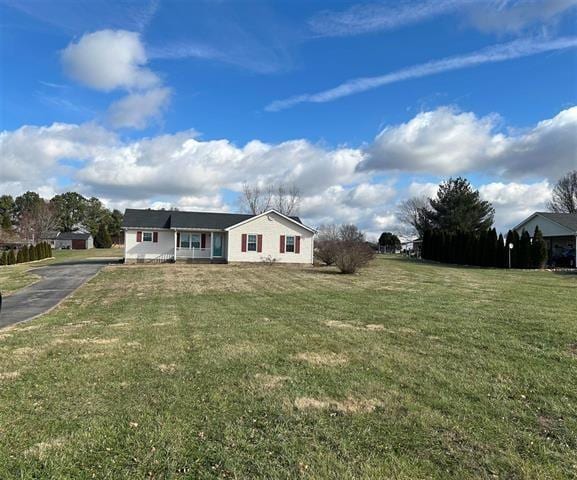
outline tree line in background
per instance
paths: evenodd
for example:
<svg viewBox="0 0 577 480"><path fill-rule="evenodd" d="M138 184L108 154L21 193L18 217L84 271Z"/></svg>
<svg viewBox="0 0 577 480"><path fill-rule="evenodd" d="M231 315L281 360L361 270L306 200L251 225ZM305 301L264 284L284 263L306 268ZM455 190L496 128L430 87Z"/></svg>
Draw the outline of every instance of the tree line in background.
<svg viewBox="0 0 577 480"><path fill-rule="evenodd" d="M33 244L46 237L52 232L71 232L83 229L90 233L94 238L95 247L107 248L121 240L121 228L123 216L119 210L108 210L97 197L87 198L75 192L68 192L57 195L49 200L42 198L38 193L29 191L15 198L10 195L0 195L0 233L7 237L15 236L21 240Z"/></svg>
<svg viewBox="0 0 577 480"><path fill-rule="evenodd" d="M30 262L52 257L52 250L50 245L46 242L41 242L34 245L23 246L19 249L12 249L3 251L0 255L0 265L3 266Z"/></svg>
<svg viewBox="0 0 577 480"><path fill-rule="evenodd" d="M520 238L516 231L508 231L506 242L501 233L498 237L494 228L479 233L469 232L446 233L438 230L428 230L424 233L421 253L422 258L446 263L487 267L506 268L543 268L547 261L547 246L538 227L536 228L532 239L526 230ZM514 246L511 250L509 245Z"/></svg>
<svg viewBox="0 0 577 480"><path fill-rule="evenodd" d="M413 201L404 205L404 213L422 238L421 257L426 259L449 263L490 267L543 268L547 261L547 246L540 231L537 227L532 238L528 232L524 231L520 238L516 231L509 231L506 240L493 229L494 209L490 203L481 199L478 191L474 190L466 179L459 177L442 183L439 187L436 197L422 202ZM509 255L512 259L509 266ZM508 245L512 245L511 252Z"/></svg>

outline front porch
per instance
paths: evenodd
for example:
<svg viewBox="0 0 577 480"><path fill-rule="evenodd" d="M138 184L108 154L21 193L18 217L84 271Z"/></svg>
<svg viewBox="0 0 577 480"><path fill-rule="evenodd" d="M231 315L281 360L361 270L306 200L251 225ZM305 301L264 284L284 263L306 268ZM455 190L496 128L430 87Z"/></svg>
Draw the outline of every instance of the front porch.
<svg viewBox="0 0 577 480"><path fill-rule="evenodd" d="M174 232L174 257L175 261L211 263L226 263L226 254L225 245L226 241L225 232L218 231L201 232L197 231L178 230Z"/></svg>

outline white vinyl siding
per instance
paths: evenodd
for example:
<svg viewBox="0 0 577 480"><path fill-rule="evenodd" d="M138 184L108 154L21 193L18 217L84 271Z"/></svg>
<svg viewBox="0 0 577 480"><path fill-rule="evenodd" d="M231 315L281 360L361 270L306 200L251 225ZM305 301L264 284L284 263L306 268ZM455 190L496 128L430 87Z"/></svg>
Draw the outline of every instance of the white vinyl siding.
<svg viewBox="0 0 577 480"><path fill-rule="evenodd" d="M137 242L137 230L130 229L125 231L125 258L128 262L154 260L164 255L168 255L172 256L174 253L174 244L175 240L173 231L169 230L158 230L158 242L148 241ZM152 233L151 231L139 230L143 232L143 241L145 232Z"/></svg>
<svg viewBox="0 0 577 480"><path fill-rule="evenodd" d="M271 213L251 220L237 227L233 227L228 233L227 249L229 262L260 262L269 257L280 263L291 263L312 264L313 258L313 233L275 213ZM286 252L286 242L285 246L285 253L280 253L280 242L282 234L286 237L290 236L295 237L300 235L300 254ZM255 231L262 236L262 252L249 251L249 235L255 235ZM242 253L242 234L247 234L247 251Z"/></svg>

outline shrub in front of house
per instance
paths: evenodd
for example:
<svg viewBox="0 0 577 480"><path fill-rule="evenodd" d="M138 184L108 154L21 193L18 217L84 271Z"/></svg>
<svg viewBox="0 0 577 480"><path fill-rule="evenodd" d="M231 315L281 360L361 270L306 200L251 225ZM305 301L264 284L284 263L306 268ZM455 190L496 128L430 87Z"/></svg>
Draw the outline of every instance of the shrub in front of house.
<svg viewBox="0 0 577 480"><path fill-rule="evenodd" d="M340 271L345 274L352 274L357 272L359 268L366 266L374 257L375 253L373 249L365 242L350 242L338 241L337 252L335 260L335 264Z"/></svg>

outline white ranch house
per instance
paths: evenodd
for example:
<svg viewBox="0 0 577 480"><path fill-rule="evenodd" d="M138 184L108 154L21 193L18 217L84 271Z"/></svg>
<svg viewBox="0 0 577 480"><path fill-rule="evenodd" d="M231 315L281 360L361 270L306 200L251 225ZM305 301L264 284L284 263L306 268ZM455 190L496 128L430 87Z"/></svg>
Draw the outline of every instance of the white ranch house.
<svg viewBox="0 0 577 480"><path fill-rule="evenodd" d="M223 263L240 262L261 262L272 260L281 263L313 264L313 248L315 230L303 224L298 217L290 217L273 210L257 215L204 212L193 212L144 209L126 209L122 226L125 233L125 263L182 261Z"/></svg>
<svg viewBox="0 0 577 480"><path fill-rule="evenodd" d="M548 263L553 266L576 267L577 247L577 213L564 213L536 212L530 216L513 228L520 236L525 229L532 237L536 226L538 226L547 244L548 252Z"/></svg>

